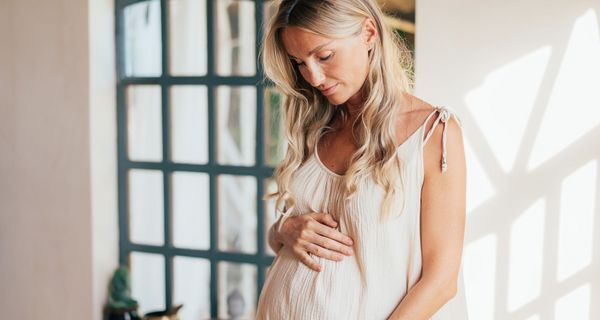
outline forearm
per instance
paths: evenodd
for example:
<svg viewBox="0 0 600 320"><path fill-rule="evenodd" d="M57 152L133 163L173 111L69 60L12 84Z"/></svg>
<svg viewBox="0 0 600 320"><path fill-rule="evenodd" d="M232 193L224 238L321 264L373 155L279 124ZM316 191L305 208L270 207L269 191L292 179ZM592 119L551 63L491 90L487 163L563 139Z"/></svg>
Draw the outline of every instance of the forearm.
<svg viewBox="0 0 600 320"><path fill-rule="evenodd" d="M424 319L423 320L429 319L447 302L455 295L456 291L455 287L450 284L446 285L441 281L433 279L421 278L409 291L390 316L388 320Z"/></svg>
<svg viewBox="0 0 600 320"><path fill-rule="evenodd" d="M283 247L283 243L279 241L278 237L277 236L277 229L281 219L279 219L269 228L268 233L268 243L272 250L277 254L279 250Z"/></svg>

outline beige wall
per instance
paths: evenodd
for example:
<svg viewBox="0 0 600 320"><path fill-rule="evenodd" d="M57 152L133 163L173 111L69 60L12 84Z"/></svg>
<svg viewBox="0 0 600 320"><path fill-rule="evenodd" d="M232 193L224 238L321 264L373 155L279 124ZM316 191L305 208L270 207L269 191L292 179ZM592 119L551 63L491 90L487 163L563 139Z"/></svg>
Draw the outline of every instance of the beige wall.
<svg viewBox="0 0 600 320"><path fill-rule="evenodd" d="M0 308L3 319L100 319L100 309L106 294L106 283L117 260L114 122L113 34L112 1L28 1L6 0L0 2L0 289ZM96 9L90 20L88 9Z"/></svg>
<svg viewBox="0 0 600 320"><path fill-rule="evenodd" d="M447 1L417 0L416 66L417 86L415 93L429 102L454 108L463 119L468 165L468 215L463 264L470 319L600 319L600 206L600 38L599 1L541 0L509 1Z"/></svg>

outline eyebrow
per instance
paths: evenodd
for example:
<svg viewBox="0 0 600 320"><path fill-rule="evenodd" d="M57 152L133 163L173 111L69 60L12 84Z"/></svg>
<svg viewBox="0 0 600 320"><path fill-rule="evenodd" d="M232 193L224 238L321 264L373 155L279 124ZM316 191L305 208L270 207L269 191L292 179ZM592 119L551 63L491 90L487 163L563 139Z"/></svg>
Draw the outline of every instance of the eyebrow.
<svg viewBox="0 0 600 320"><path fill-rule="evenodd" d="M327 42L317 46L318 47L313 48L309 53L309 55L311 55L317 51L321 49L325 46L330 44L335 40L330 40L332 41ZM291 58L298 59L292 55L288 54Z"/></svg>

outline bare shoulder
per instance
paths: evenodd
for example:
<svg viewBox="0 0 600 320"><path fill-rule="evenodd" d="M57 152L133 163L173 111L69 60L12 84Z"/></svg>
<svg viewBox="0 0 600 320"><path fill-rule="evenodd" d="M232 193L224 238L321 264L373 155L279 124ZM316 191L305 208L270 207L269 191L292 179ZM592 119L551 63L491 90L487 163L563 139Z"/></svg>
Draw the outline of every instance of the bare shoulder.
<svg viewBox="0 0 600 320"><path fill-rule="evenodd" d="M431 120L426 124L425 138L427 138L423 147L423 163L425 176L425 180L438 179L456 179L463 180L466 174L466 166L464 140L462 129L460 123L455 116L449 115L445 122L440 121L435 128L431 129L435 121ZM431 131L428 138L426 134Z"/></svg>
<svg viewBox="0 0 600 320"><path fill-rule="evenodd" d="M432 117L425 123L427 117L437 109L431 104L405 91L401 100L403 108L398 114L396 125L396 133L399 144L403 143L413 133L422 125L424 125L424 135L432 131L426 143L423 148L423 152L425 172L425 177L431 177L441 173L442 162L445 161L448 171L453 168L459 176L465 174L464 169L465 164L463 134L460 124L454 116L450 116L446 123L439 122L434 129L433 126L437 115ZM446 136L445 145L443 140L444 131Z"/></svg>
<svg viewBox="0 0 600 320"><path fill-rule="evenodd" d="M427 116L435 109L434 106L423 100L407 92L402 92L401 104L402 108L398 113L396 119L396 133L398 144L399 145L408 139L425 121ZM429 128L425 128L429 130L433 124L428 123Z"/></svg>

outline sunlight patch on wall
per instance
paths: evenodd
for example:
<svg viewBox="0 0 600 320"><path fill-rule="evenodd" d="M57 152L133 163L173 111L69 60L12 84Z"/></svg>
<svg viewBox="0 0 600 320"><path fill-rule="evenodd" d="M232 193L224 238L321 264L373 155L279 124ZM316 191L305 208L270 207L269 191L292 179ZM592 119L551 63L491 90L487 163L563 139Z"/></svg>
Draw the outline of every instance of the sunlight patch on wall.
<svg viewBox="0 0 600 320"><path fill-rule="evenodd" d="M543 264L543 254L546 204L544 200L540 199L535 202L520 216L512 223L510 234L509 268L508 279L508 285L507 308L510 313L516 310L537 298L541 294L542 275L544 267Z"/></svg>
<svg viewBox="0 0 600 320"><path fill-rule="evenodd" d="M490 73L481 85L468 92L465 97L466 106L470 111L499 163L505 172L509 172L513 166L524 134L528 125L533 107L538 95L538 91L548 64L551 51L550 46L545 46L505 65Z"/></svg>
<svg viewBox="0 0 600 320"><path fill-rule="evenodd" d="M589 283L586 283L557 300L555 304L555 320L587 319L591 318L589 313L590 307L591 287Z"/></svg>
<svg viewBox="0 0 600 320"><path fill-rule="evenodd" d="M593 232L594 220L594 208L595 196L597 192L597 169L598 161L594 160L587 163L565 178L561 187L561 203L559 221L558 253L557 270L557 280L561 282L589 265L592 261Z"/></svg>
<svg viewBox="0 0 600 320"><path fill-rule="evenodd" d="M465 153L467 164L467 185L471 187L468 188L467 203L467 214L470 215L473 210L483 203L492 198L495 194L494 188L486 171L477 155L467 139L464 140L465 149Z"/></svg>
<svg viewBox="0 0 600 320"><path fill-rule="evenodd" d="M490 234L471 242L464 248L464 279L469 285L465 292L468 303L468 314L470 319L494 319L496 281L497 235Z"/></svg>
<svg viewBox="0 0 600 320"><path fill-rule="evenodd" d="M557 78L551 93L541 126L536 139L528 165L528 171L547 161L600 124L600 37L598 33L598 20L593 10L591 9L576 20L566 50Z"/></svg>

